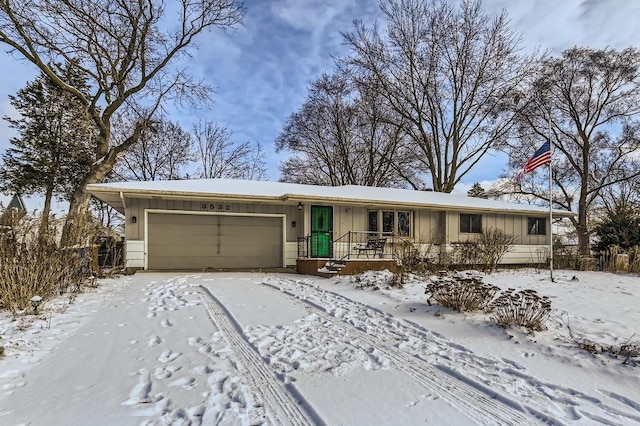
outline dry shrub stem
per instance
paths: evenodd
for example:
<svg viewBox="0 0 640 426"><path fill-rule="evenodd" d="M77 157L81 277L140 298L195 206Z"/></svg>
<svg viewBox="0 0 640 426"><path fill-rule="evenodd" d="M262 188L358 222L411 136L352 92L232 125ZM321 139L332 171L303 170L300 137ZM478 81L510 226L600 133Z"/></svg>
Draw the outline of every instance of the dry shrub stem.
<svg viewBox="0 0 640 426"><path fill-rule="evenodd" d="M95 234L95 228L90 220L84 220L75 228L73 237L75 244L62 249L56 242L55 233L52 228L42 233L38 232L39 218L25 216L7 215L7 220L0 226L0 309L7 309L14 313L31 308L30 299L34 296L39 296L45 301L55 295L80 291L86 279L91 273L91 247L89 243Z"/></svg>
<svg viewBox="0 0 640 426"><path fill-rule="evenodd" d="M546 329L545 323L549 318L551 311L551 303L548 297L544 296L539 296L536 291L528 289L516 292L515 289L510 288L504 291L491 303L489 307L492 313L490 320L501 327L506 327L510 325L516 325L524 327L530 332L541 331Z"/></svg>
<svg viewBox="0 0 640 426"><path fill-rule="evenodd" d="M430 295L427 301L431 306L431 300L441 305L459 312L469 312L482 310L486 310L489 304L500 288L493 285L483 282L481 277L465 274L454 274L453 276L433 277L426 287L425 293Z"/></svg>
<svg viewBox="0 0 640 426"><path fill-rule="evenodd" d="M622 364L630 364L637 365L640 354L640 341L636 340L632 340L636 334L633 335L622 343L617 345L607 345L593 341L582 336L578 336L576 332L571 328L568 316L566 318L561 320L568 329L570 340L580 348L595 355L609 354L617 358L622 358L623 360Z"/></svg>

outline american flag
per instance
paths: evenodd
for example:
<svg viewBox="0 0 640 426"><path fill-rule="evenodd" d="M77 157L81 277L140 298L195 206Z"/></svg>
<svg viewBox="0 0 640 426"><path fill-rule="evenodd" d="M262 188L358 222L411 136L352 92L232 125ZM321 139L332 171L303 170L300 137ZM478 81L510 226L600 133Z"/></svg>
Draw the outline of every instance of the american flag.
<svg viewBox="0 0 640 426"><path fill-rule="evenodd" d="M537 168L546 164L551 163L550 141L548 139L534 154L524 165L522 169L517 174L515 179L519 181L524 175L533 171Z"/></svg>

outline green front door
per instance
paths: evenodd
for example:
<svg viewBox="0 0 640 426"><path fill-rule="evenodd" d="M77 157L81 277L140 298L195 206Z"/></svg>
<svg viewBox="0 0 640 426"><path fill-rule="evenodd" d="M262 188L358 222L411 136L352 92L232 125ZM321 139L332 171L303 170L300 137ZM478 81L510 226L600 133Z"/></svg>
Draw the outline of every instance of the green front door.
<svg viewBox="0 0 640 426"><path fill-rule="evenodd" d="M331 243L333 227L333 211L332 207L322 206L311 206L311 257L320 258L327 258L331 257L332 251L332 247Z"/></svg>

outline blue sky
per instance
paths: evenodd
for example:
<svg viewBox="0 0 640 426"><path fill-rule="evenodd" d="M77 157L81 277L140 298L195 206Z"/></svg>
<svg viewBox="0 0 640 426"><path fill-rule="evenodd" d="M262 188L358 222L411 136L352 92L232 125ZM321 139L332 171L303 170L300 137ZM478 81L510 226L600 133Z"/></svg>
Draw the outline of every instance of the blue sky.
<svg viewBox="0 0 640 426"><path fill-rule="evenodd" d="M288 116L299 108L305 97L309 83L325 71L332 70L333 56L346 53L341 33L351 31L354 18L370 24L381 18L376 0L247 0L245 4L247 12L243 25L237 31L208 33L199 40L199 49L188 62L189 71L215 87L214 104L209 108L198 111L177 111L169 117L187 129L197 117L214 120L232 130L238 142L249 141L263 143L268 155L268 178L276 181L279 177L278 164L280 160L273 148L273 144ZM623 48L632 45L640 46L640 27L636 24L640 13L640 0L485 0L483 5L491 16L506 8L514 29L521 32L525 52L538 46L556 53L573 46L607 47ZM0 55L0 115L15 115L8 102L8 94L13 94L36 75L34 68L11 57L3 51ZM455 192L465 192L475 182L489 182L497 178L504 169L506 162L504 155L486 157L464 180ZM12 133L3 121L0 125L0 150L5 150Z"/></svg>

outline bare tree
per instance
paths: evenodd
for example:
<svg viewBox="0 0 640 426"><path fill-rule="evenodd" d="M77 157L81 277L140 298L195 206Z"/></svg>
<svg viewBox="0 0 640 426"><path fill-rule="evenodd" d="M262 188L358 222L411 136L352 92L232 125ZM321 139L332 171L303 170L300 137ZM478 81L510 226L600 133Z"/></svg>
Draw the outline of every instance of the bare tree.
<svg viewBox="0 0 640 426"><path fill-rule="evenodd" d="M258 180L266 178L265 153L260 143L253 145L249 142L238 144L232 141L232 132L210 121L200 121L193 126L193 135L195 140L196 160L199 164L198 175L202 178L226 178L237 179Z"/></svg>
<svg viewBox="0 0 640 426"><path fill-rule="evenodd" d="M89 201L85 185L101 181L113 168L119 156L138 141L142 134L152 123L152 115L168 101L193 102L207 100L210 92L209 87L191 78L185 69L176 68L178 60L191 52L196 38L204 31L211 28L231 29L242 20L243 10L234 0L187 0L168 4L151 0L114 1L109 0L0 0L0 42L11 48L15 55L32 63L48 76L56 85L73 96L84 106L100 134L92 142L95 158L91 167L72 196L63 239L68 235L75 217L85 214ZM137 104L147 106L140 115L133 130L128 137L116 144L112 143L111 131L112 117L118 111ZM80 74L87 76L87 83L91 90L90 95L85 94L47 64L56 62L72 63Z"/></svg>
<svg viewBox="0 0 640 426"><path fill-rule="evenodd" d="M343 60L360 76L363 84L369 84L401 120L397 123L411 140L415 157L420 161L421 171L429 173L434 191L451 192L459 181L468 173L489 150L497 148L503 143L513 123L513 110L521 95L521 83L531 68L534 57L524 58L518 55L520 39L508 26L508 18L504 12L492 20L484 13L480 0L463 0L459 8L451 5L447 1L407 0L384 0L379 3L387 21L384 34L375 26L368 28L357 22L354 32L344 36L352 51L351 56Z"/></svg>
<svg viewBox="0 0 640 426"><path fill-rule="evenodd" d="M123 180L137 180L141 181L179 179L185 177L187 173L185 169L192 161L191 135L182 129L178 124L161 118L153 129L147 129L142 133L139 141L129 149L115 167L113 175L117 178ZM133 123L126 124L121 121L119 129L129 129ZM121 132L114 132L114 140L118 140L117 134ZM128 135L129 131L125 130L123 136Z"/></svg>
<svg viewBox="0 0 640 426"><path fill-rule="evenodd" d="M602 199L605 190L614 189L622 183L638 178L640 174L637 152L640 146L640 50L630 48L619 51L612 49L597 50L577 47L564 51L560 57L545 60L529 92L532 99L521 112L517 143L512 148L510 154L512 167L523 166L522 152L532 152L551 135L553 158L554 205L558 208L578 212L578 218L570 218L577 233L580 253L588 256L593 228L590 224L590 215ZM534 173L517 186L514 191L549 202L548 186L543 180L548 178Z"/></svg>
<svg viewBox="0 0 640 426"><path fill-rule="evenodd" d="M345 72L337 71L334 75L324 74L312 83L308 96L301 109L290 116L283 130L276 141L276 152L289 151L294 154L280 164L281 180L300 183L324 185L341 185L352 184L368 186L394 187L405 186L414 176L413 157L407 155L402 133L397 126L391 125L385 115L389 113L378 96L365 86L357 87Z"/></svg>

